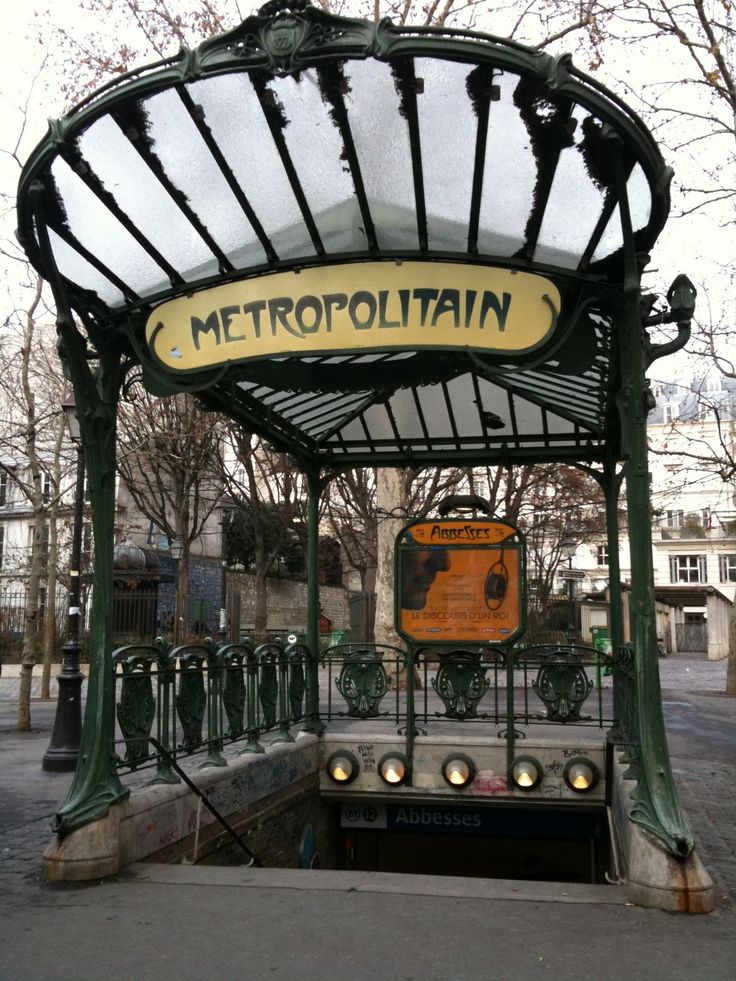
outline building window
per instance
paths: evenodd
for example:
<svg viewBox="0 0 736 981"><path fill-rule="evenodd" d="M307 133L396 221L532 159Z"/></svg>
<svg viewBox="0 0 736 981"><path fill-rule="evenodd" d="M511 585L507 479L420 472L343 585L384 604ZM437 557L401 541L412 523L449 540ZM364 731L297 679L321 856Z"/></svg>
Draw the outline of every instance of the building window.
<svg viewBox="0 0 736 981"><path fill-rule="evenodd" d="M684 525L684 512L681 510L665 510L665 522L667 527L672 528L682 528Z"/></svg>
<svg viewBox="0 0 736 981"><path fill-rule="evenodd" d="M4 553L4 537L5 528L0 526L0 571L3 567Z"/></svg>
<svg viewBox="0 0 736 981"><path fill-rule="evenodd" d="M724 583L729 582L736 582L736 554L727 554L719 556L719 562L720 582Z"/></svg>
<svg viewBox="0 0 736 981"><path fill-rule="evenodd" d="M3 506L7 504L8 478L7 472L3 471L0 474L0 506Z"/></svg>
<svg viewBox="0 0 736 981"><path fill-rule="evenodd" d="M670 575L672 583L707 583L706 560L706 555L676 555L670 557Z"/></svg>
<svg viewBox="0 0 736 981"><path fill-rule="evenodd" d="M603 544L597 544L597 566L608 566L609 562L609 554L607 545Z"/></svg>
<svg viewBox="0 0 736 981"><path fill-rule="evenodd" d="M42 479L42 494L44 503L49 503L51 496L51 477L49 473L44 473Z"/></svg>
<svg viewBox="0 0 736 981"><path fill-rule="evenodd" d="M81 562L82 568L90 568L92 557L92 525L88 522L84 522L82 528L81 553Z"/></svg>
<svg viewBox="0 0 736 981"><path fill-rule="evenodd" d="M663 405L663 417L665 423L673 423L679 416L679 407L678 403L670 402Z"/></svg>

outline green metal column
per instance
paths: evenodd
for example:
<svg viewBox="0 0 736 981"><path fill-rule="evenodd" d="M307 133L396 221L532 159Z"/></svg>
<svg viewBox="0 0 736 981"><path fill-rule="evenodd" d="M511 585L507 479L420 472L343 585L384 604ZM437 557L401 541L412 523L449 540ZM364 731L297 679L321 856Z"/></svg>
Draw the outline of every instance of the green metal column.
<svg viewBox="0 0 736 981"><path fill-rule="evenodd" d="M115 764L115 685L112 661L113 639L113 559L116 473L116 428L118 399L124 376L121 352L115 341L88 321L87 328L97 348L93 352L77 328L58 269L53 265L49 279L57 309L57 328L59 353L66 374L73 386L87 468L94 540L94 581L89 676L79 757L73 781L65 802L52 821L53 830L62 836L104 816L110 806L123 800L130 792L121 785ZM44 190L39 182L30 188L37 233L48 255L52 255L41 205Z"/></svg>
<svg viewBox="0 0 736 981"><path fill-rule="evenodd" d="M319 591L319 503L323 486L318 469L308 469L307 473L308 493L307 601L307 645L309 649L309 659L306 672L306 707L304 731L320 734L324 728L319 716L319 620L320 614Z"/></svg>
<svg viewBox="0 0 736 981"><path fill-rule="evenodd" d="M619 405L626 471L626 481L632 582L631 601L639 744L632 767L637 780L631 819L649 830L667 851L678 857L687 857L694 847L693 837L682 813L672 774L663 719L657 650L647 440L647 420L649 400L643 331L640 310L640 274L644 264L636 254L623 169L619 161L618 172L618 191L624 242L625 264L624 300L618 324L620 343L621 395Z"/></svg>
<svg viewBox="0 0 736 981"><path fill-rule="evenodd" d="M609 578L609 625L612 651L615 656L624 642L624 634L619 547L618 505L623 471L617 474L615 461L607 461L603 473L601 483L605 499ZM620 685L614 685L613 698L617 733L619 732L622 715L622 700L623 694Z"/></svg>
<svg viewBox="0 0 736 981"><path fill-rule="evenodd" d="M104 816L110 805L123 799L129 794L120 782L115 765L114 737L115 727L115 702L114 677L111 658L113 647L113 559L116 469L116 423L118 396L123 376L119 354L112 352L103 352L95 370L91 371L80 350L82 342L73 324L60 323L59 328L65 365L72 380L87 462L94 542L94 582L91 624L90 670L79 760L67 799L54 820L54 830L61 835Z"/></svg>

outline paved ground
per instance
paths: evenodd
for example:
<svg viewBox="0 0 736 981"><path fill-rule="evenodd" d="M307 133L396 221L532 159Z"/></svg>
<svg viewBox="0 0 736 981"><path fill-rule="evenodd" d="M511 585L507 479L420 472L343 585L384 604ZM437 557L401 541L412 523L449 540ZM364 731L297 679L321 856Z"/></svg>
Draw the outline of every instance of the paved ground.
<svg viewBox="0 0 736 981"><path fill-rule="evenodd" d="M71 775L43 773L39 762L49 742L54 704L33 701L33 732L14 733L16 682L5 675L0 680L0 978L4 981L44 979L200 979L215 973L219 979L364 979L380 974L387 981L593 977L597 979L732 979L736 952L736 700L724 697L725 664L680 656L661 662L664 706L673 761L684 807L696 833L699 852L717 883L717 911L706 917L678 916L627 906L615 890L577 891L558 884L491 883L483 880L267 870L137 866L112 880L81 886L45 884L40 877L40 854L49 837L48 820L69 786Z"/></svg>

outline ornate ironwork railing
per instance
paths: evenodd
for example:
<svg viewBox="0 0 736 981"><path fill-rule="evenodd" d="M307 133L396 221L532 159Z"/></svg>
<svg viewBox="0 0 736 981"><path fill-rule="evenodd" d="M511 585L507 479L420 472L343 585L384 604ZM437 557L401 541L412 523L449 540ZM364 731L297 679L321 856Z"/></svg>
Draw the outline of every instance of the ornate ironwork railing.
<svg viewBox="0 0 736 981"><path fill-rule="evenodd" d="M508 648L401 649L387 645L347 644L326 648L317 661L320 720L330 726L384 723L398 731L413 734L444 723L485 723L496 727L498 737L519 726L541 725L605 727L613 724L614 712L609 691L604 695L601 673L613 663L622 686L629 676L621 654L612 662L590 648L540 645ZM154 736L172 758L207 754L201 766L226 766L225 746L236 743L241 753L262 753L264 736L271 741L294 741L293 728L307 723L305 694L311 657L307 646L274 640L258 645L248 642L220 645L211 640L172 648L161 637L152 645L130 645L114 651L118 736L116 747L120 770L136 770L156 766L155 782L178 781L166 758L151 751L150 736ZM635 716L634 698L622 698L624 711ZM615 716L628 734L637 720Z"/></svg>
<svg viewBox="0 0 736 981"><path fill-rule="evenodd" d="M303 720L308 649L300 643L286 646L276 640L256 646L250 643L218 645L211 640L172 648L161 637L152 645L129 645L113 653L119 738L116 742L119 768L132 770L156 765L155 782L179 782L165 758L151 752L149 740L152 734L172 758L208 753L201 766L225 766L224 745L242 741L241 753L264 751L258 739L270 732L273 741L293 741L292 728Z"/></svg>
<svg viewBox="0 0 736 981"><path fill-rule="evenodd" d="M505 649L473 647L443 651L423 650L418 652L417 663L423 680L421 696L417 700L417 718L425 725L436 720L451 720L467 722L487 722L497 725L592 725L600 728L614 722L609 696L604 697L603 674L611 667L604 657L591 648L550 645L517 646Z"/></svg>
<svg viewBox="0 0 736 981"><path fill-rule="evenodd" d="M392 646L363 643L336 645L327 648L321 653L320 662L326 687L326 704L325 721L329 724L339 719L364 720L387 720L399 725L406 721L406 698L401 695L407 691L407 653L403 650Z"/></svg>
<svg viewBox="0 0 736 981"><path fill-rule="evenodd" d="M614 713L616 720L614 736L616 742L624 747L623 760L630 766L625 776L638 779L638 749L640 742L640 725L636 671L635 666L635 651L632 644L626 644L619 648L611 659L614 682Z"/></svg>

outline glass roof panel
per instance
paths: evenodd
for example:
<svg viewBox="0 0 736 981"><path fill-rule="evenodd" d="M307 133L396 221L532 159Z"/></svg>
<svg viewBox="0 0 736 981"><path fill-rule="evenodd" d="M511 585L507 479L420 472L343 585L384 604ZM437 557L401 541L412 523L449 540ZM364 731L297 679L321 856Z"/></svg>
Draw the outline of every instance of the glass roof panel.
<svg viewBox="0 0 736 981"><path fill-rule="evenodd" d="M635 232L647 227L651 214L651 190L641 165L636 163L627 184L627 193L631 214L632 226Z"/></svg>
<svg viewBox="0 0 736 981"><path fill-rule="evenodd" d="M168 280L161 269L130 234L102 204L97 197L69 167L60 157L55 157L51 167L52 174L63 203L69 229L78 241L90 252L101 257L115 274L141 294L153 293L168 286Z"/></svg>
<svg viewBox="0 0 736 981"><path fill-rule="evenodd" d="M49 229L49 237L55 261L61 275L82 287L93 291L108 307L115 307L123 305L125 299L121 292L105 277L56 234L53 229Z"/></svg>
<svg viewBox="0 0 736 981"><path fill-rule="evenodd" d="M413 391L409 389L399 389L392 396L390 400L390 407L398 430L403 439L423 438L424 434L414 398Z"/></svg>
<svg viewBox="0 0 736 981"><path fill-rule="evenodd" d="M167 90L147 99L144 104L150 124L149 135L153 141L153 150L161 161L172 183L185 194L192 208L236 268L240 268L265 261L266 255L223 174L191 119L182 101L174 90Z"/></svg>
<svg viewBox="0 0 736 981"><path fill-rule="evenodd" d="M350 407L359 405L363 396L354 394L342 396L334 396L330 394L307 405L295 407L283 413L285 417L299 425L303 426L312 419L316 417L329 417L335 423Z"/></svg>
<svg viewBox="0 0 736 981"><path fill-rule="evenodd" d="M633 230L638 231L646 227L651 217L651 191L645 175L640 165L636 163L627 183L627 193ZM608 222L592 258L592 263L607 257L622 247L623 240L620 211L617 204Z"/></svg>
<svg viewBox="0 0 736 981"><path fill-rule="evenodd" d="M298 205L257 96L248 78L238 73L213 77L189 84L188 89L193 100L204 109L206 122L280 258L313 255L315 251Z"/></svg>
<svg viewBox="0 0 736 981"><path fill-rule="evenodd" d="M499 385L495 385L483 378L478 378L478 388L480 395L480 409L484 414L496 416L504 426L497 428L488 427L486 432L495 439L500 435L507 437L512 431L507 391Z"/></svg>
<svg viewBox="0 0 736 981"><path fill-rule="evenodd" d="M517 394L514 394L514 408L516 424L518 433L523 433L540 434L544 432L542 415L542 411L540 407ZM571 423L569 428L572 429Z"/></svg>
<svg viewBox="0 0 736 981"><path fill-rule="evenodd" d="M165 259L188 281L217 272L218 265L211 251L136 151L128 138L110 116L102 116L80 136L79 145L83 157L108 190L113 194L118 205Z"/></svg>
<svg viewBox="0 0 736 981"><path fill-rule="evenodd" d="M468 373L448 381L447 387L451 408L457 431L465 438L475 436L485 436L485 431L481 424L473 382L473 376Z"/></svg>
<svg viewBox="0 0 736 981"><path fill-rule="evenodd" d="M424 81L423 93L417 95L417 99L428 232L430 248L439 249L463 250L467 248L468 225L473 177L477 123L466 88L466 80L473 66L432 58L417 58L415 62L415 75Z"/></svg>
<svg viewBox="0 0 736 981"><path fill-rule="evenodd" d="M571 421L552 412L547 410L545 414L547 431L552 434L559 434L572 433L574 426Z"/></svg>
<svg viewBox="0 0 736 981"><path fill-rule="evenodd" d="M395 433L384 404L372 404L363 412L362 417L366 425L369 435L372 440L378 440L395 439Z"/></svg>
<svg viewBox="0 0 736 981"><path fill-rule="evenodd" d="M268 84L283 112L285 123L283 134L325 248L329 252L351 251L365 249L367 244L351 174L344 158L344 148L340 132L329 113L329 107L322 98L316 73L312 70L304 70L294 77L274 78Z"/></svg>
<svg viewBox="0 0 736 981"><path fill-rule="evenodd" d="M399 112L399 99L389 64L371 60L356 61L346 63L345 71L351 89L345 97L353 139L360 164L366 193L377 236L380 248L418 249L418 240L414 201L414 188L408 128L406 121Z"/></svg>
<svg viewBox="0 0 736 981"><path fill-rule="evenodd" d="M505 72L493 78L500 90L500 99L490 103L490 110L478 240L479 252L508 256L513 255L523 244L526 225L532 208L537 171L527 130L513 101L514 91L520 78L512 73Z"/></svg>
<svg viewBox="0 0 736 981"><path fill-rule="evenodd" d="M365 431L359 419L354 419L327 441L332 445L335 441L344 440L348 442L359 440L365 441Z"/></svg>
<svg viewBox="0 0 736 981"><path fill-rule="evenodd" d="M543 219L534 256L536 262L560 266L564 268L577 268L602 212L605 200L605 194L591 176L591 169L584 156L587 145L586 137L600 128L600 123L578 106L572 114L577 124L574 136L574 145L563 149L559 159Z"/></svg>
<svg viewBox="0 0 736 981"><path fill-rule="evenodd" d="M429 432L436 436L445 437L452 435L452 429L443 392L439 386L422 386L417 388L418 401Z"/></svg>

